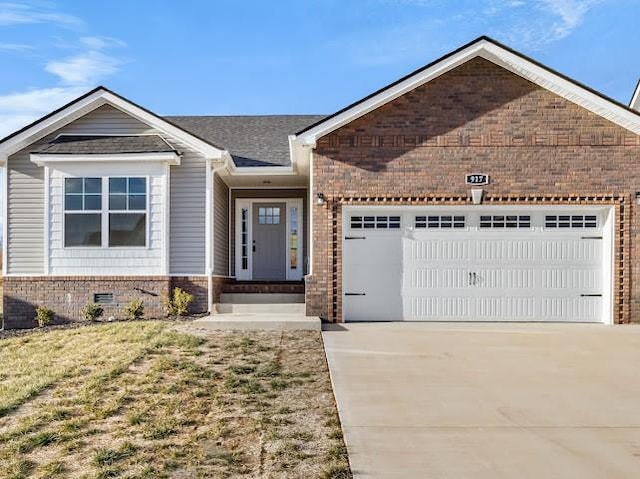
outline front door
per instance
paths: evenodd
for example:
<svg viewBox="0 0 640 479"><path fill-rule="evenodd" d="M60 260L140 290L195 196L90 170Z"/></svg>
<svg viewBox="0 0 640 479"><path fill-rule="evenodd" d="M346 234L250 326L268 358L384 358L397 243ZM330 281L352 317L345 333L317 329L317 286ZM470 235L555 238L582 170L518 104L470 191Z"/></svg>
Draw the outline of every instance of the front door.
<svg viewBox="0 0 640 479"><path fill-rule="evenodd" d="M253 280L286 280L286 203L255 203L253 209L252 229L253 233L253 253L252 257L253 275Z"/></svg>

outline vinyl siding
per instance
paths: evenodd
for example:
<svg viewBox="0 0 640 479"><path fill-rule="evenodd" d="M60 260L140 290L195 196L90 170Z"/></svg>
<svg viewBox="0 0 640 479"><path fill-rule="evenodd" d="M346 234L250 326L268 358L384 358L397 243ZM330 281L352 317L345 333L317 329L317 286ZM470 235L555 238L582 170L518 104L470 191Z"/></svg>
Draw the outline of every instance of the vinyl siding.
<svg viewBox="0 0 640 479"><path fill-rule="evenodd" d="M229 275L229 188L220 177L216 174L214 185L214 274L226 276Z"/></svg>
<svg viewBox="0 0 640 479"><path fill-rule="evenodd" d="M303 220L302 229L304 238L303 245L303 275L307 272L308 247L309 243L307 230L308 222L307 189L277 189L232 189L231 192L231 236L232 240L230 245L231 257L231 265L232 275L235 275L235 208L236 200L242 198L303 198Z"/></svg>
<svg viewBox="0 0 640 479"><path fill-rule="evenodd" d="M159 275L164 274L163 265L164 224L163 203L166 177L165 166L161 164L130 163L114 165L71 165L61 166L61 170L51 170L50 175L50 213L49 217L50 233L50 274L55 275ZM64 248L64 189L63 185L65 176L85 176L148 176L147 247L129 248L125 247L111 248L90 247Z"/></svg>
<svg viewBox="0 0 640 479"><path fill-rule="evenodd" d="M7 274L35 275L44 274L44 170L31 162L29 158L30 147L9 157L7 172L7 194L8 198L7 209Z"/></svg>
<svg viewBox="0 0 640 479"><path fill-rule="evenodd" d="M70 134L87 135L91 134L106 135L112 134L117 135L154 134L158 134L158 132L144 123L109 105L103 105L66 126L61 128L55 135L62 134Z"/></svg>
<svg viewBox="0 0 640 479"><path fill-rule="evenodd" d="M31 163L28 155L36 146L46 142L60 134L93 134L98 135L121 134L160 134L156 130L121 111L108 105L104 105L65 126L37 143L10 157L8 164L7 273L17 275L44 274L44 169ZM170 167L170 220L169 273L191 275L204 274L205 254L205 161L203 157L186 146L164 135L167 141L183 154L181 165ZM73 269L81 263L70 257L66 265L61 259L55 266L57 271L65 271L69 268ZM101 266L92 269L99 274ZM158 268L162 260L158 258ZM134 261L131 265L139 265Z"/></svg>

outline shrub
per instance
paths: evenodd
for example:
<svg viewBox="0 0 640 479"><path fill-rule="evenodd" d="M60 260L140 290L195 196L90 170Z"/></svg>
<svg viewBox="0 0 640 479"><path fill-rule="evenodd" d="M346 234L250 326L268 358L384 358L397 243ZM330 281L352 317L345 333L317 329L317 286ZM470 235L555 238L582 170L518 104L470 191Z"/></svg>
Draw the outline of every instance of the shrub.
<svg viewBox="0 0 640 479"><path fill-rule="evenodd" d="M194 301L194 296L178 287L174 288L172 296L165 296L163 299L163 303L166 311L169 316L183 316L187 315L189 306Z"/></svg>
<svg viewBox="0 0 640 479"><path fill-rule="evenodd" d="M50 309L46 307L42 306L38 306L36 309L36 314L35 318L37 323L39 327L43 327L50 323L54 316L54 312Z"/></svg>
<svg viewBox="0 0 640 479"><path fill-rule="evenodd" d="M104 311L103 307L98 304L92 302L88 302L81 311L81 315L84 321L94 321L103 315Z"/></svg>
<svg viewBox="0 0 640 479"><path fill-rule="evenodd" d="M144 301L138 298L133 298L128 304L126 308L126 315L129 320L136 320L141 319L144 315Z"/></svg>

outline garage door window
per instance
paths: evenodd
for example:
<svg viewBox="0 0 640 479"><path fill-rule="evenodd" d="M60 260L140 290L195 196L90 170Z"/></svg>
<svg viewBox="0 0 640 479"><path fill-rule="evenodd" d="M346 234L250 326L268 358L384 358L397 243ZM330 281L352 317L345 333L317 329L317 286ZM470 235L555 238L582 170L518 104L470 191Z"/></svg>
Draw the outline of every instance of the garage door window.
<svg viewBox="0 0 640 479"><path fill-rule="evenodd" d="M545 228L597 228L597 215L547 215L545 218Z"/></svg>
<svg viewBox="0 0 640 479"><path fill-rule="evenodd" d="M435 215L431 216L415 216L415 228L421 229L424 228L432 229L451 228L465 228L465 216L454 216L446 215L442 216Z"/></svg>
<svg viewBox="0 0 640 479"><path fill-rule="evenodd" d="M401 224L400 216L350 216L350 225L351 229L399 229Z"/></svg>
<svg viewBox="0 0 640 479"><path fill-rule="evenodd" d="M507 216L497 215L480 216L480 228L531 228L531 217L528 215L509 215Z"/></svg>

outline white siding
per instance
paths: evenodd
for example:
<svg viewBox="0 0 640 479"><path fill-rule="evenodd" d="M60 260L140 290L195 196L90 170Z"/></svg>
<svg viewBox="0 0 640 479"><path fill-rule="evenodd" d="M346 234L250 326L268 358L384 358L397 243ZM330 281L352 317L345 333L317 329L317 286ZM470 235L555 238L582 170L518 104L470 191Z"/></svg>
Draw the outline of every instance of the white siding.
<svg viewBox="0 0 640 479"><path fill-rule="evenodd" d="M205 252L206 182L205 160L200 156L187 150L181 149L184 153L180 166L171 166L170 192L171 196L170 213L170 273L178 275L187 274L205 274Z"/></svg>
<svg viewBox="0 0 640 479"><path fill-rule="evenodd" d="M34 145L10 157L8 164L7 273L17 275L44 274L44 170L29 161L29 152L35 149ZM169 272L176 274L204 274L205 252L205 159L184 145L165 136L167 140L183 153L182 165L170 167L170 221ZM44 143L62 133L67 134L103 135L114 134L160 134L156 130L121 111L107 104L78 119L37 143ZM76 271L87 258L62 257L51 242L50 254L51 274L68 274L61 271ZM154 255L150 258L129 258L131 266L149 263L153 257L153 269L159 268L163 261ZM105 274L99 263L91 269L91 274ZM51 227L58 227L51 221Z"/></svg>
<svg viewBox="0 0 640 479"><path fill-rule="evenodd" d="M56 132L55 137L59 134L68 134L89 135L93 134L104 135L124 135L147 134L158 134L158 132L147 125L119 110L109 105L103 105L66 126Z"/></svg>
<svg viewBox="0 0 640 479"><path fill-rule="evenodd" d="M151 165L130 163L125 165L121 164L98 164L72 165L50 172L50 213L49 217L50 235L50 275L164 275L163 266L164 220L163 205L163 197L166 179L165 168L161 163ZM65 248L63 235L64 215L63 209L64 199L64 190L63 185L65 176L84 176L126 175L131 176L147 176L149 188L147 223L148 245L143 248L105 248L95 247Z"/></svg>
<svg viewBox="0 0 640 479"><path fill-rule="evenodd" d="M7 233L7 274L36 275L44 273L44 178L43 169L30 162L29 157L29 148L10 156L8 163L8 183Z"/></svg>

